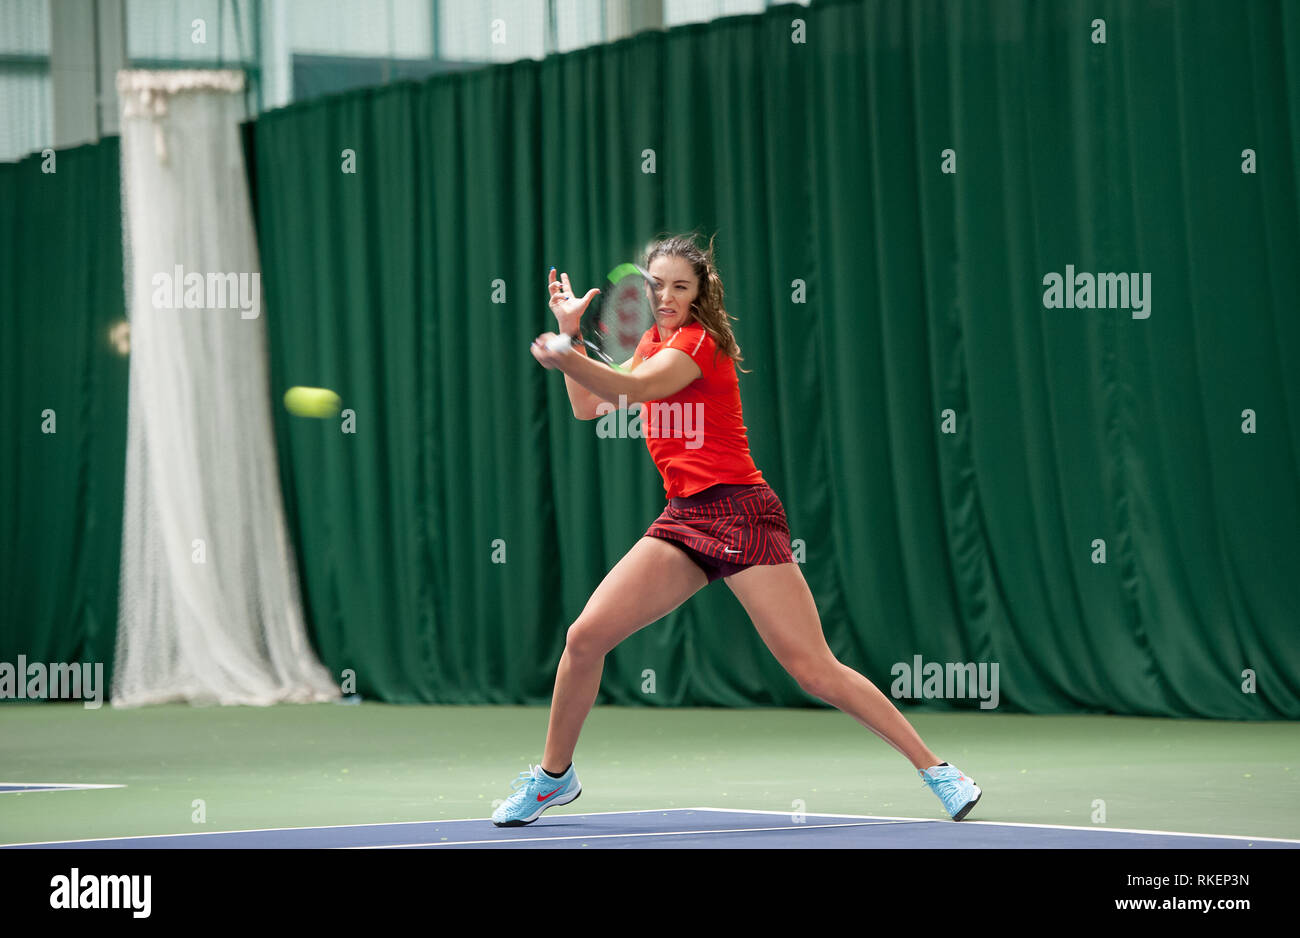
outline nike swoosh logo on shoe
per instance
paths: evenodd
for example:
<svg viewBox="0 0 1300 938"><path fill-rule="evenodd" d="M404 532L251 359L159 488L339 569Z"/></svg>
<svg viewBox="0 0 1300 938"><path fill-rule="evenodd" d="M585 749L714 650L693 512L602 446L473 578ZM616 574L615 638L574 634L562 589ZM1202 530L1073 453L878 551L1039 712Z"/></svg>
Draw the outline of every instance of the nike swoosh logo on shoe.
<svg viewBox="0 0 1300 938"><path fill-rule="evenodd" d="M739 553L742 551L729 549L724 548L724 552L729 553Z"/></svg>
<svg viewBox="0 0 1300 938"><path fill-rule="evenodd" d="M555 794L563 790L563 786L556 789L544 796L541 795L537 796L537 801L540 802L546 800Z"/></svg>

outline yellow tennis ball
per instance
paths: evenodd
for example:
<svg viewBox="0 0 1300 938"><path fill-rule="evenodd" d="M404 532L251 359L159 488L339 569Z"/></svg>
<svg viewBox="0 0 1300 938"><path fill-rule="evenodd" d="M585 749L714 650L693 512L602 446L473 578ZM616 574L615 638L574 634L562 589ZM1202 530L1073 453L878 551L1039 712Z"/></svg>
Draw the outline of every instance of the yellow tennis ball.
<svg viewBox="0 0 1300 938"><path fill-rule="evenodd" d="M284 403L287 410L297 416L322 418L337 416L341 407L341 398L330 389L310 387L296 386L288 389L284 396Z"/></svg>

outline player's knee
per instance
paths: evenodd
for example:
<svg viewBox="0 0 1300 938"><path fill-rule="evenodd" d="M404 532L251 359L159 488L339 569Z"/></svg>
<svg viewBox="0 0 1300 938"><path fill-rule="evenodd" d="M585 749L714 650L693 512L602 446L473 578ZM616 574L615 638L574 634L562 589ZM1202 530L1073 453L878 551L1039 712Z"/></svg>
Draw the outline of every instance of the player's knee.
<svg viewBox="0 0 1300 938"><path fill-rule="evenodd" d="M589 660L603 657L609 649L603 647L603 643L596 629L591 623L580 618L568 627L566 634L566 643L565 650L567 654L580 660Z"/></svg>
<svg viewBox="0 0 1300 938"><path fill-rule="evenodd" d="M791 668L790 672L805 693L827 702L833 702L839 681L839 665L837 661L818 660L801 663Z"/></svg>

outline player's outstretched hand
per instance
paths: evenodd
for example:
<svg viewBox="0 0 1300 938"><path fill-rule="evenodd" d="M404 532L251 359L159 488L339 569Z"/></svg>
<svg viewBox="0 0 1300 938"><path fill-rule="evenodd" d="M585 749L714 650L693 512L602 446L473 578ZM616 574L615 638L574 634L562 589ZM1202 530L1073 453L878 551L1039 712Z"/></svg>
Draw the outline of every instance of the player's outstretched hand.
<svg viewBox="0 0 1300 938"><path fill-rule="evenodd" d="M567 273L562 273L560 281L557 281L555 268L551 268L548 281L549 305L557 320L559 332L568 335L577 334L582 315L591 301L600 291L594 287L581 298L576 297L570 283Z"/></svg>

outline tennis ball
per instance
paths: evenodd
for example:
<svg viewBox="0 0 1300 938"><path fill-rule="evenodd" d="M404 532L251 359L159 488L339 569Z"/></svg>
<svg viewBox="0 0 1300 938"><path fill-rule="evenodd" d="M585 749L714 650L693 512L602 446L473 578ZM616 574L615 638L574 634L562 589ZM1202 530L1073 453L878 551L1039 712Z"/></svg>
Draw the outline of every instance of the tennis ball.
<svg viewBox="0 0 1300 938"><path fill-rule="evenodd" d="M323 418L337 416L341 407L341 398L330 389L310 387L296 386L288 389L284 396L284 403L287 410L297 416Z"/></svg>

